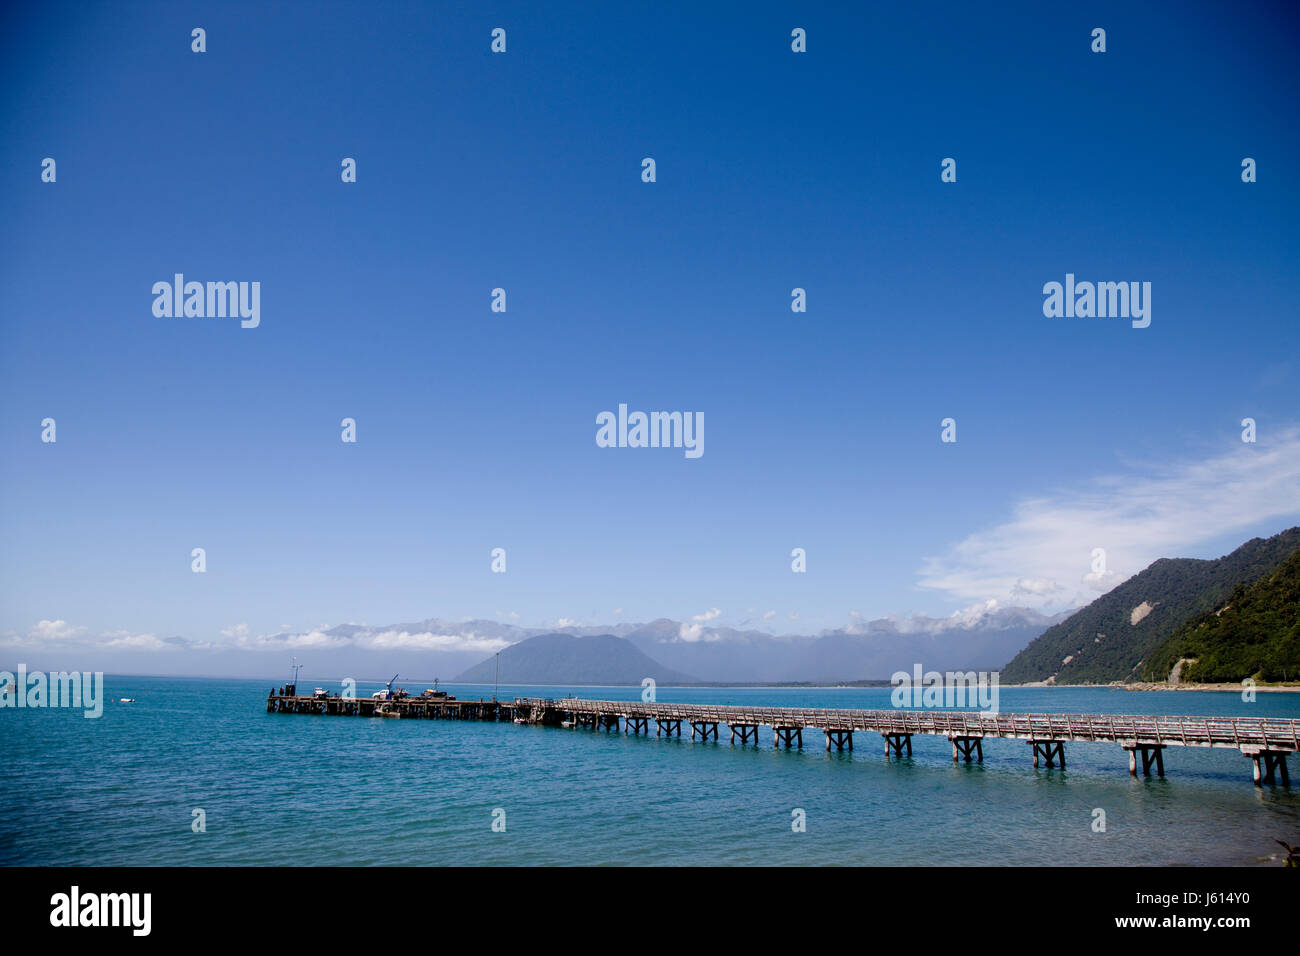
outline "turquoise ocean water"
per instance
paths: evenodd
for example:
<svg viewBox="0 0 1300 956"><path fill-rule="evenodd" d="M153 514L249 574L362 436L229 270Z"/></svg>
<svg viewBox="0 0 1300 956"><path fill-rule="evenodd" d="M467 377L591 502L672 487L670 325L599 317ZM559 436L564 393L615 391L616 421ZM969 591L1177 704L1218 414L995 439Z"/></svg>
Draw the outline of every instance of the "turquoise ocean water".
<svg viewBox="0 0 1300 956"><path fill-rule="evenodd" d="M357 864L932 865L952 864L1249 865L1276 861L1277 838L1300 844L1300 760L1292 760L1293 789L1254 788L1248 761L1235 750L1167 749L1165 779L1129 777L1126 754L1114 744L1067 744L1068 769L1035 769L1023 741L988 741L983 764L953 765L947 740L917 736L912 759L887 760L878 736L857 735L855 752L827 754L819 732L806 732L804 751L775 751L766 728L758 746L731 746L724 726L720 742L629 736L498 723L372 719L266 714L264 701L272 681L108 676L103 718L89 721L73 710L0 710L0 864L155 865ZM1300 717L1300 695L1261 693L1253 704L1231 693L1130 692L1106 689L1002 688L1001 711ZM660 689L658 701L889 708L889 689ZM503 687L498 694L639 699L640 688ZM444 685L460 698L491 697L492 688ZM806 832L791 830L793 809L806 811ZM196 807L206 813L206 833L191 831ZM1092 829L1097 807L1105 811L1106 832ZM497 809L505 811L505 833L491 829ZM383 685L360 683L359 696Z"/></svg>

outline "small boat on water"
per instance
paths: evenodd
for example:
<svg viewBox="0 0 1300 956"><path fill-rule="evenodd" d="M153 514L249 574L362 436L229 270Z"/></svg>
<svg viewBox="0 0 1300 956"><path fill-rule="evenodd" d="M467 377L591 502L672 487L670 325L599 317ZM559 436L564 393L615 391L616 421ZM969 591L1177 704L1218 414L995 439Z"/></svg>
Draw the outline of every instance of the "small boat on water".
<svg viewBox="0 0 1300 956"><path fill-rule="evenodd" d="M121 703L132 703L136 702L134 698L122 698L118 700Z"/></svg>

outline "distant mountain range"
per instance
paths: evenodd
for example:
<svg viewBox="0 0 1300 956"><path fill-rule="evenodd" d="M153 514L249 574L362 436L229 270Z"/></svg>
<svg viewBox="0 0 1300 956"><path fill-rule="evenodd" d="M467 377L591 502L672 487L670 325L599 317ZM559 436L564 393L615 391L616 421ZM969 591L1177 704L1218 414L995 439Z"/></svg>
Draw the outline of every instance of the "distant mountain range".
<svg viewBox="0 0 1300 956"><path fill-rule="evenodd" d="M709 681L828 681L887 679L898 670L910 671L916 663L935 670L994 670L1049 626L1066 615L1046 616L1030 609L988 607L947 618L880 619L807 637L775 637L760 631L740 631L729 628L694 629L661 619L628 632L625 636L655 660Z"/></svg>
<svg viewBox="0 0 1300 956"><path fill-rule="evenodd" d="M1229 645L1266 644L1282 654L1286 635L1295 633L1294 598L1287 589L1295 583L1285 575L1273 582L1273 574L1300 549L1300 528L1293 528L1266 539L1254 538L1229 554L1214 560L1161 559L1040 635L1008 663L1001 673L1003 682L1101 683L1137 679L1166 680L1174 664L1186 654L1213 652L1213 657L1181 674L1185 679L1236 680L1253 675L1266 659L1281 667L1283 657L1253 656L1232 650ZM1226 621L1211 625L1207 618L1228 605L1239 607ZM1252 588L1263 581L1262 590Z"/></svg>
<svg viewBox="0 0 1300 956"><path fill-rule="evenodd" d="M763 631L704 626L660 619L643 624L623 624L600 628L575 626L553 633L531 636L501 652L500 679L503 683L637 683L648 675L660 683L767 682L834 682L887 679L898 670L910 671L919 662L928 670L994 670L1063 615L1047 616L1026 608L998 608L992 604L948 618L881 619L812 636L776 636ZM491 657L459 675L458 682L491 682L497 666Z"/></svg>
<svg viewBox="0 0 1300 956"><path fill-rule="evenodd" d="M498 663L502 674L510 683L636 685L648 677L661 684L695 683L694 679L665 667L650 659L627 640L609 634L583 637L562 633L551 633L536 636L506 648L499 655L484 661L458 676L455 681L469 683L493 683L496 677Z"/></svg>

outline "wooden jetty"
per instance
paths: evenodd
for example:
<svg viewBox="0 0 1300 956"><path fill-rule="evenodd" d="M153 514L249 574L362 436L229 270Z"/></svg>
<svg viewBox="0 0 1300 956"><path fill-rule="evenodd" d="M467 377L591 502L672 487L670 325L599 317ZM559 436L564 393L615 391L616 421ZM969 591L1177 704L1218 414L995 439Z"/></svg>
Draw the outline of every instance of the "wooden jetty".
<svg viewBox="0 0 1300 956"><path fill-rule="evenodd" d="M880 735L886 756L901 758L912 754L913 735L944 736L952 745L953 761L982 761L984 741L997 738L1022 740L1031 748L1034 767L1065 768L1066 742L1112 742L1129 753L1129 773L1150 776L1152 767L1164 777L1164 750L1169 747L1235 748L1252 761L1254 784L1290 784L1286 757L1300 750L1300 719L1072 714L989 714L975 711L788 708L579 699L516 698L512 701L462 701L444 696L352 698L296 694L293 685L272 690L267 699L268 713L502 721L597 730L647 736L653 723L656 735L679 736L689 726L692 738L719 742L719 726L728 725L732 744L757 744L759 726L772 728L774 747L802 748L804 731L823 732L827 750L853 750L855 734Z"/></svg>
<svg viewBox="0 0 1300 956"><path fill-rule="evenodd" d="M509 721L515 718L515 703L490 700L460 700L443 696L437 697L413 696L388 698L297 695L291 685L285 688L273 689L267 699L267 713L312 714L330 716L393 717L416 719L491 720Z"/></svg>
<svg viewBox="0 0 1300 956"><path fill-rule="evenodd" d="M1033 765L1064 768L1066 742L1113 742L1129 753L1129 771L1136 776L1140 756L1143 775L1150 776L1152 765L1164 777L1164 750L1171 746L1237 749L1254 763L1254 784L1290 784L1286 757L1300 750L1300 719L1066 714L991 714L967 711L786 708L568 699L515 698L515 712L521 723L597 726L616 730L621 719L628 734L648 733L649 722L671 734L688 725L694 738L718 740L718 727L725 723L731 730L731 742L757 742L757 727L772 727L774 747L803 747L803 731L822 731L828 750L853 750L855 733L880 734L887 757L912 756L911 741L914 735L944 736L952 745L953 761L982 761L985 739L1020 739L1032 748Z"/></svg>

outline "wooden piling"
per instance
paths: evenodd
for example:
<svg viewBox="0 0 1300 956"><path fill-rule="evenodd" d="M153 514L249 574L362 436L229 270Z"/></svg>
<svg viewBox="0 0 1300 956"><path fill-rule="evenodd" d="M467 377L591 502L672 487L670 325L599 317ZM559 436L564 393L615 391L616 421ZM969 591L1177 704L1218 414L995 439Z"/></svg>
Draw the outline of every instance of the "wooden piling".
<svg viewBox="0 0 1300 956"><path fill-rule="evenodd" d="M981 763L983 758L982 747L983 737L979 735L948 735L948 739L952 744L952 756L953 762L958 762L962 757L967 763L971 762L973 753L977 756L977 760Z"/></svg>
<svg viewBox="0 0 1300 956"><path fill-rule="evenodd" d="M891 755L902 758L905 749L907 758L912 756L912 733L885 732L881 734L885 744L885 753L887 757Z"/></svg>
<svg viewBox="0 0 1300 956"><path fill-rule="evenodd" d="M1066 766L1063 748L1064 741L1058 740L1038 740L1032 739L1025 742L1033 748L1033 764L1035 768L1039 767L1040 756L1048 769L1058 765L1063 770Z"/></svg>
<svg viewBox="0 0 1300 956"><path fill-rule="evenodd" d="M1243 746L1240 751L1253 761L1253 784L1261 788L1264 784L1275 785L1279 776L1283 787L1290 787L1287 757L1291 751L1277 750L1261 746Z"/></svg>

